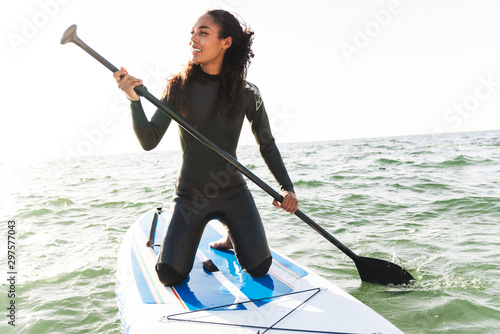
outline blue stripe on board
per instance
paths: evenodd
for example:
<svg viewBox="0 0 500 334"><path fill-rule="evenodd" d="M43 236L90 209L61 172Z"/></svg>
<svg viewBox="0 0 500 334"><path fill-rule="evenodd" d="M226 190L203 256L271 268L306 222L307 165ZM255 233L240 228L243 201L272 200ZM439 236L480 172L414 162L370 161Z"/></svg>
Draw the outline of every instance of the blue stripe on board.
<svg viewBox="0 0 500 334"><path fill-rule="evenodd" d="M305 277L308 273L308 272L300 267L294 264L288 260L279 255L274 252L272 252L273 259L277 261L281 264L295 273L300 277Z"/></svg>
<svg viewBox="0 0 500 334"><path fill-rule="evenodd" d="M200 242L199 249L203 251L207 257L211 259L214 263L230 282L240 289L249 299L258 299L285 294L294 290L275 277L269 274L260 278L252 278L250 275L243 271L236 259L233 251L222 251L211 249L209 245L210 241L218 240L221 236L216 230L207 224L202 238ZM264 305L272 300L261 301L254 303L258 306Z"/></svg>
<svg viewBox="0 0 500 334"><path fill-rule="evenodd" d="M131 246L131 253L132 267L136 283L143 303L150 304L157 304L152 294L143 274L137 258Z"/></svg>

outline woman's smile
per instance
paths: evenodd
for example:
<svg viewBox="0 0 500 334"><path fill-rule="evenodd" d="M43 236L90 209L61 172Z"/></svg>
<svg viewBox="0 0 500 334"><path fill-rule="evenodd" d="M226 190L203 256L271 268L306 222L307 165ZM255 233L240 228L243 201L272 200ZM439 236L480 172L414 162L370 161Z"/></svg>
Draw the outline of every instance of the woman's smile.
<svg viewBox="0 0 500 334"><path fill-rule="evenodd" d="M197 54L201 53L203 51L199 48L195 47L192 46L191 48L191 52L194 57Z"/></svg>

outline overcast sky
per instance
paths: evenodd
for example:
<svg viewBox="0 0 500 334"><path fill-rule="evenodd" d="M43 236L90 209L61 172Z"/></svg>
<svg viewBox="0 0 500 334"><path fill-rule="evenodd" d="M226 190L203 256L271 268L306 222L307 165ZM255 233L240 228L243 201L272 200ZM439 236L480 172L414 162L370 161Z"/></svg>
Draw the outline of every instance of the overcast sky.
<svg viewBox="0 0 500 334"><path fill-rule="evenodd" d="M1 63L3 100L0 126L1 154L0 162L19 159L60 157L69 160L92 154L104 154L142 151L132 130L128 105L109 71L73 44L62 46L59 41L66 27L77 23L79 37L115 65L126 67L131 74L143 78L150 91L160 97L166 77L179 71L190 55L188 44L192 25L207 9L222 8L238 13L255 31L254 51L256 55L250 67L248 79L260 88L278 143L500 129L500 19L500 2L480 0L398 0L320 1L228 0L186 1L25 0L6 2L0 14L2 32ZM176 126L171 126L157 150L178 149ZM254 144L246 124L240 144ZM150 117L156 108L143 101L147 113Z"/></svg>

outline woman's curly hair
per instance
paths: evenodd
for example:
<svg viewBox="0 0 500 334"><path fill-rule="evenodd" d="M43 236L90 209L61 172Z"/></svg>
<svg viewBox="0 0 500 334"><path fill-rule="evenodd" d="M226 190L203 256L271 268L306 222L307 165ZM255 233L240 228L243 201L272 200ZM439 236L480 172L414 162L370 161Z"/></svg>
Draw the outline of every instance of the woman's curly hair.
<svg viewBox="0 0 500 334"><path fill-rule="evenodd" d="M253 37L254 33L245 23L238 20L230 13L224 10L211 10L204 13L211 16L215 24L219 25L219 39L223 39L232 36L232 44L226 52L224 56L220 80L221 84L219 87L215 104L212 107L212 111L218 111L225 116L231 119L237 118L243 103L244 90L246 83L246 78L248 67L254 54L251 48L253 41ZM182 71L168 81L163 96L168 102L184 116L188 115L187 114L189 100L188 91L188 85L190 81L198 71L202 71L199 65L189 61Z"/></svg>

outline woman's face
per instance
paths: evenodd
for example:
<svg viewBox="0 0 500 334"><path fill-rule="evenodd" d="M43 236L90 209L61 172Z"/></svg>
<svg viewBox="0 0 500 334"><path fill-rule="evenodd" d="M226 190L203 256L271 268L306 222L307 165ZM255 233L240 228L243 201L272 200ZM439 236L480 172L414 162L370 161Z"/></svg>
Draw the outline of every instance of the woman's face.
<svg viewBox="0 0 500 334"><path fill-rule="evenodd" d="M219 39L219 26L213 22L213 20L211 16L207 14L200 17L192 29L190 44L192 56L191 60L195 63L200 65L204 71L209 74L218 74L221 72L224 55L227 49L231 46L232 38L228 37L224 39Z"/></svg>

